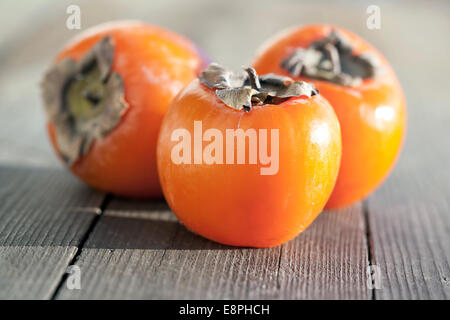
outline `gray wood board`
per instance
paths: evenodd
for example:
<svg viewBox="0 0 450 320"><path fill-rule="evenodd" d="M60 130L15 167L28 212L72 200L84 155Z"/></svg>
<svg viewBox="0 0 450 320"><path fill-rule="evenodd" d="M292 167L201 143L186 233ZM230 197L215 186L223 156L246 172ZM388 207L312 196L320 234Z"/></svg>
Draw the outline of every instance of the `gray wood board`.
<svg viewBox="0 0 450 320"><path fill-rule="evenodd" d="M19 298L46 299L50 298L76 251L78 246L98 211L104 195L87 188L61 169L53 169L0 166L0 299L7 299Z"/></svg>
<svg viewBox="0 0 450 320"><path fill-rule="evenodd" d="M444 146L440 140L435 138L435 134L447 132L448 126L440 126L440 120L429 113L423 112L419 119L412 118L410 122L414 129L410 129L409 142L406 146L404 156L388 181L368 200L369 221L373 251L373 263L381 268L381 289L375 291L376 299L450 299L450 196L450 171L447 166L450 153L448 145ZM429 131L428 127L434 127Z"/></svg>
<svg viewBox="0 0 450 320"><path fill-rule="evenodd" d="M125 299L242 299L341 298L366 299L371 296L366 286L367 246L361 204L356 205L351 209L324 213L301 235L283 246L265 249L235 248L213 243L192 233L179 223L165 203L114 200L108 207L82 251L77 262L82 274L82 290L69 290L64 285L57 298L64 299Z"/></svg>

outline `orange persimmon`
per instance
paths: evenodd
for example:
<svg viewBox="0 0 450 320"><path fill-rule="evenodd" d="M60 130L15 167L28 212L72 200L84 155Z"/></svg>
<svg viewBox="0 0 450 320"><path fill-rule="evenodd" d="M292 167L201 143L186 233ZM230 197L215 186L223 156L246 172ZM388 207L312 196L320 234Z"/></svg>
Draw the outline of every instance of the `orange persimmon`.
<svg viewBox="0 0 450 320"><path fill-rule="evenodd" d="M400 152L406 129L406 107L402 90L393 70L387 61L375 48L359 37L344 29L328 25L311 25L288 30L268 41L258 52L252 65L260 73L272 72L313 83L319 91L330 103L335 110L341 126L343 150L341 166L335 188L326 206L328 208L344 207L364 198L378 186L388 175Z"/></svg>
<svg viewBox="0 0 450 320"><path fill-rule="evenodd" d="M163 120L157 146L157 157L158 171L163 192L170 207L187 228L207 238L227 245L257 247L269 247L278 245L291 239L307 228L323 208L334 186L339 167L341 152L341 136L338 121L332 107L312 86L302 81L294 82L290 79L273 75L258 76L251 68L246 70L248 74L234 74L213 63L195 80L179 93L170 106Z"/></svg>
<svg viewBox="0 0 450 320"><path fill-rule="evenodd" d="M180 90L194 79L206 62L204 57L192 42L179 35L161 28L134 21L122 21L104 24L87 30L73 40L59 53L50 69L45 75L42 85L44 102L48 117L48 130L53 147L61 158L74 174L91 186L114 194L132 197L157 197L162 195L156 168L156 147L157 137L163 116L171 101Z"/></svg>

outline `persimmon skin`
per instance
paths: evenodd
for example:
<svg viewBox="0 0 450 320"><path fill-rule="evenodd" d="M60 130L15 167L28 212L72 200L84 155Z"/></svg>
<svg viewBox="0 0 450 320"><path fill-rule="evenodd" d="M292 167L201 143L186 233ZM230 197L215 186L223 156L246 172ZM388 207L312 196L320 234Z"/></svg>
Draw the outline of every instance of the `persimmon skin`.
<svg viewBox="0 0 450 320"><path fill-rule="evenodd" d="M129 106L118 125L101 140L95 141L87 154L76 161L69 169L84 182L95 188L118 195L130 197L158 197L162 196L156 169L156 146L158 133L163 116L175 95L186 85L194 79L207 62L203 54L199 53L192 42L179 35L161 28L134 21L122 21L109 23L95 27L86 31L69 43L56 57L56 62L68 57L78 61L100 40L107 35L111 36L115 47L112 69L122 77L125 89L124 97ZM48 122L48 130L53 147L59 153L55 137L55 126Z"/></svg>
<svg viewBox="0 0 450 320"><path fill-rule="evenodd" d="M334 186L338 171L341 153L341 140L339 124L332 108L325 99L320 96L292 98L279 105L254 106L250 112L238 111L227 106L219 100L213 90L194 80L173 101L164 118L158 140L157 155L158 171L164 195L170 207L187 228L209 239L226 245L253 247L272 247L283 243L296 236L306 228L322 210ZM175 164L171 158L171 149L178 143L170 140L172 132L179 128L185 128L193 135L193 121L202 121L203 132L210 128L219 129L225 138L225 129L268 129L268 151L271 147L270 129L279 129L279 171L273 175L260 175L261 164L244 164ZM224 139L224 154L227 146ZM209 143L203 141L203 148ZM246 150L248 160L248 144ZM235 156L237 152L235 143Z"/></svg>
<svg viewBox="0 0 450 320"><path fill-rule="evenodd" d="M334 29L345 35L353 45L355 54L366 52L373 53L379 60L383 69L383 73L374 79L365 79L361 85L351 88L325 81L302 77L293 77L294 79L307 81L313 83L322 95L328 100L335 110L341 126L343 150L341 166L335 188L325 208L331 209L349 206L355 202L366 197L380 185L389 174L394 165L402 147L406 129L406 104L401 87L392 68L383 56L372 46L356 35L339 27L328 25L311 25L291 29L286 31L270 40L258 51L252 65L258 73L275 73L292 76L281 67L281 61L288 56L298 47L307 47L312 43L327 36Z"/></svg>

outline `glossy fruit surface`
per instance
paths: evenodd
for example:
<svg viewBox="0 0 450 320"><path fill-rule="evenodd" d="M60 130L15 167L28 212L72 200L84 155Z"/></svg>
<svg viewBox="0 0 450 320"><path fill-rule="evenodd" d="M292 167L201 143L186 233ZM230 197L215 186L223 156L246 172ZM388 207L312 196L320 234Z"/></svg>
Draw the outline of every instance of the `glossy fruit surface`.
<svg viewBox="0 0 450 320"><path fill-rule="evenodd" d="M268 73L272 72L290 76L297 80L303 80L313 83L319 91L330 103L335 110L341 126L343 151L341 165L336 186L326 206L328 208L345 207L365 197L377 187L387 176L400 152L406 129L406 107L402 90L393 70L384 57L372 46L359 37L350 32L338 27L327 25L311 25L288 30L268 41L258 52L252 66L260 73ZM294 52L298 47L307 48L312 43L330 35L331 31L337 31L345 36L354 49L353 54L369 53L375 56L379 62L381 69L381 74L373 79L365 79L358 85L350 87L323 80L314 79L302 76L294 77L286 69L281 66L283 60Z"/></svg>
<svg viewBox="0 0 450 320"><path fill-rule="evenodd" d="M109 36L114 46L114 56L111 70L123 79L125 101L128 107L116 127L103 138L95 141L87 153L70 166L70 170L81 179L90 185L101 190L128 197L157 197L162 195L157 175L156 162L156 147L157 137L163 116L173 98L181 89L195 78L204 64L202 56L190 41L179 35L161 28L138 22L125 21L110 23L92 28L74 39L58 54L55 63L68 58L79 61L104 37ZM50 122L48 128L54 148L59 151L54 124Z"/></svg>
<svg viewBox="0 0 450 320"><path fill-rule="evenodd" d="M164 118L159 136L157 154L158 170L164 194L170 207L187 228L209 239L228 245L258 247L268 247L278 245L292 239L306 228L322 210L333 188L339 167L341 151L341 139L339 125L333 110L326 100L319 95L311 97L294 97L277 105L265 105L255 106L248 112L230 108L217 98L214 90L207 87L198 80L194 80L174 100ZM250 143L247 139L246 162L240 164L227 162L207 164L204 159L195 164L195 147L191 148L191 163L176 164L173 160L174 147L180 142L172 137L179 128L186 130L192 138L191 144L195 139L194 121L200 121L204 135L209 129L214 129L223 136L223 160L229 147L237 155L237 144L225 138L228 129L256 130L257 134L267 133L267 145L258 140L258 153L264 145L270 151L276 140L270 135L279 129L278 150L272 152L278 154L278 163L270 174L261 174L261 168L270 166L259 161L252 165L249 160ZM205 154L211 139L205 139L200 146Z"/></svg>

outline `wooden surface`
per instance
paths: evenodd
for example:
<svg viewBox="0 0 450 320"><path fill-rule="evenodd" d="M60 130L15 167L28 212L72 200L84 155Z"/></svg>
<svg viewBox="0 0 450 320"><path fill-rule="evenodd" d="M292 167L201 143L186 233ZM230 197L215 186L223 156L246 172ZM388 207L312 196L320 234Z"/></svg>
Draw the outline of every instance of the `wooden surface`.
<svg viewBox="0 0 450 320"><path fill-rule="evenodd" d="M23 6L23 1L2 1L0 5L3 27L0 33L0 299L140 299L155 298L258 299L262 298L285 299L450 299L450 142L450 94L447 77L450 72L448 57L450 43L439 36L450 27L450 5L446 1L395 3L376 1L354 3L321 1L317 3L285 1L195 1L185 2L165 1L98 1L60 1L38 0ZM50 149L44 129L45 120L39 96L40 77L59 48L78 32L65 29L66 6L76 3L82 8L82 28L113 19L139 19L166 27L190 37L221 63L236 68L250 61L255 49L271 35L286 27L302 23L327 22L343 26L365 37L382 51L397 71L408 101L408 133L402 155L390 178L366 201L344 210L323 212L310 228L293 240L279 247L267 249L233 248L217 244L190 233L176 219L164 202L125 200L111 197L86 187L61 167ZM375 31L368 30L365 25L368 4L378 4L382 11L382 29ZM75 264L81 269L81 290L69 290L66 284L68 266ZM381 276L377 289L367 285L377 276L369 277L367 271L369 265L375 265Z"/></svg>

